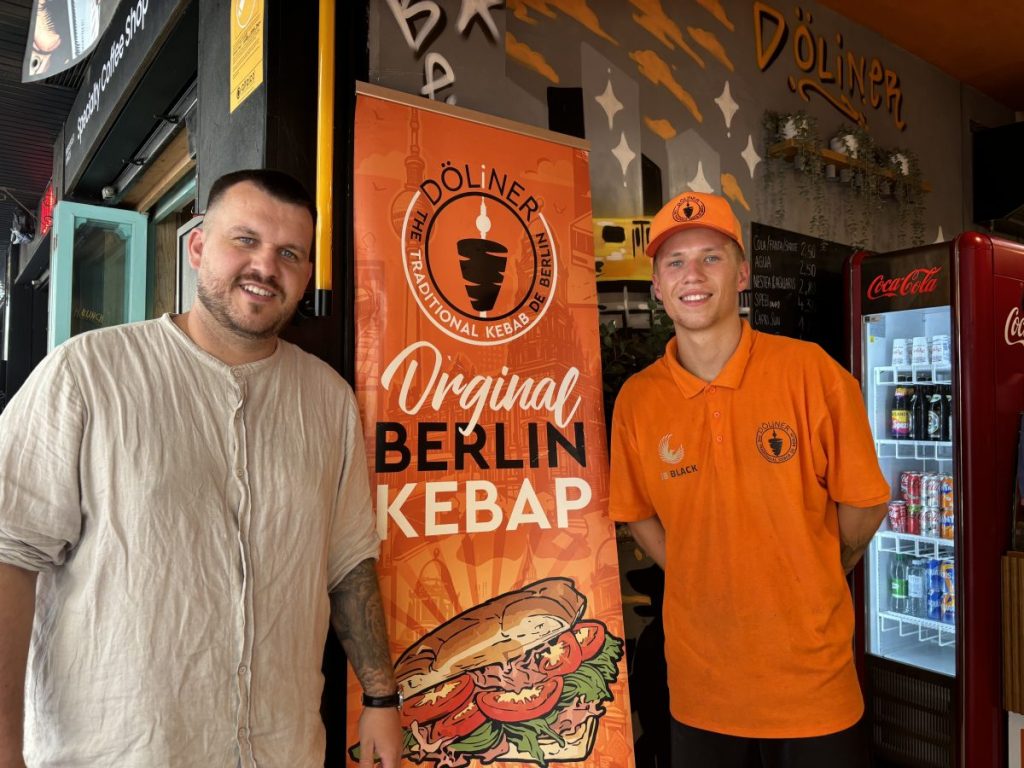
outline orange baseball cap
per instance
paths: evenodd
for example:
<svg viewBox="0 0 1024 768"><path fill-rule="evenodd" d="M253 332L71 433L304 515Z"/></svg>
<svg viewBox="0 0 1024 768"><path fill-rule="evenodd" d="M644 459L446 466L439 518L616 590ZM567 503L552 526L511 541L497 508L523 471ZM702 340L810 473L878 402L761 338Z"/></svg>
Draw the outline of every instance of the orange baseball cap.
<svg viewBox="0 0 1024 768"><path fill-rule="evenodd" d="M716 230L734 240L743 252L744 248L740 224L729 203L725 198L719 195L687 191L679 195L670 201L657 213L652 222L650 230L650 240L645 253L653 260L658 250L665 240L677 232L690 227L704 227Z"/></svg>

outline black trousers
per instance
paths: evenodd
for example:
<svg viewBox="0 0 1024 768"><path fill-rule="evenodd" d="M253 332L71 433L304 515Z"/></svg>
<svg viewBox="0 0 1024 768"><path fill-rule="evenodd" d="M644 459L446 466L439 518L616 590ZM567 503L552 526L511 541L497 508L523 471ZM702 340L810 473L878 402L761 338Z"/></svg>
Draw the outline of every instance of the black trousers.
<svg viewBox="0 0 1024 768"><path fill-rule="evenodd" d="M720 734L691 727L671 719L672 768L866 768L870 765L866 735L862 722L838 733L818 737L783 739L769 739L749 738Z"/></svg>

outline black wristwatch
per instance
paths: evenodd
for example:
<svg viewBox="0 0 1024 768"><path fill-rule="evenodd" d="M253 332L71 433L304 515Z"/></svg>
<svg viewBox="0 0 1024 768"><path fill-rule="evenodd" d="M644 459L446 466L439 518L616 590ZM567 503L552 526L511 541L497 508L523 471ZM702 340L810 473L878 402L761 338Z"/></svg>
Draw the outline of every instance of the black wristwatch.
<svg viewBox="0 0 1024 768"><path fill-rule="evenodd" d="M362 695L362 703L364 707L379 708L400 708L403 701L403 695L399 692L386 696L370 696L364 692Z"/></svg>

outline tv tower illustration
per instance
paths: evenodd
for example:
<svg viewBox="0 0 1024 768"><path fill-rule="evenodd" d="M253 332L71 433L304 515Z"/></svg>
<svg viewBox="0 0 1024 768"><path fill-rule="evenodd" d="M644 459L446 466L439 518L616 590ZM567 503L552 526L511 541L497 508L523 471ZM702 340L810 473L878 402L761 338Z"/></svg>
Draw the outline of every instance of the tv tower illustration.
<svg viewBox="0 0 1024 768"><path fill-rule="evenodd" d="M466 283L466 290L472 306L479 314L480 318L486 318L489 311L493 309L499 294L504 278L508 249L500 243L487 239L487 235L491 228L491 221L487 213L486 198L481 195L479 213L475 220L475 225L479 233L479 238L463 238L458 241L457 247L462 275ZM485 178L485 166L481 164L481 187Z"/></svg>

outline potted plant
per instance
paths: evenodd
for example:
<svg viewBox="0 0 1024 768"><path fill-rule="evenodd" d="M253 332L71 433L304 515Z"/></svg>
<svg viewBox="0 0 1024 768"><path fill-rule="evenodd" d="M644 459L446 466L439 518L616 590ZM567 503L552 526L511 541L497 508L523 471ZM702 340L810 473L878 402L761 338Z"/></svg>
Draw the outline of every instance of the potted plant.
<svg viewBox="0 0 1024 768"><path fill-rule="evenodd" d="M854 128L844 123L839 126L833 134L829 141L829 148L834 152L854 158L858 158L859 141Z"/></svg>

